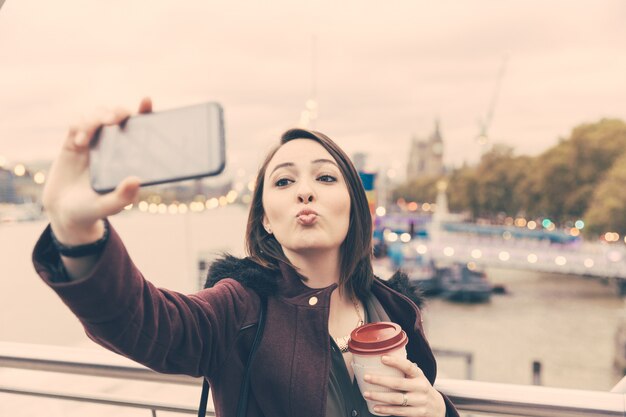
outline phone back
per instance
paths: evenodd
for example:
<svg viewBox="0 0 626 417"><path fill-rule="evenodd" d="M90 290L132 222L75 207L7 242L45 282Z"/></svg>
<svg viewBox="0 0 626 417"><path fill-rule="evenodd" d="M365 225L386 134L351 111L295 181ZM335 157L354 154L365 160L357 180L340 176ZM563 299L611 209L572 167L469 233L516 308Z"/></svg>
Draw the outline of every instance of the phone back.
<svg viewBox="0 0 626 417"><path fill-rule="evenodd" d="M122 126L104 126L94 139L90 153L90 167L92 188L101 193L111 191L125 178L132 175L141 178L141 185L151 185L217 175L225 168L225 147L223 113L222 107L217 103L212 102L171 110L133 116Z"/></svg>

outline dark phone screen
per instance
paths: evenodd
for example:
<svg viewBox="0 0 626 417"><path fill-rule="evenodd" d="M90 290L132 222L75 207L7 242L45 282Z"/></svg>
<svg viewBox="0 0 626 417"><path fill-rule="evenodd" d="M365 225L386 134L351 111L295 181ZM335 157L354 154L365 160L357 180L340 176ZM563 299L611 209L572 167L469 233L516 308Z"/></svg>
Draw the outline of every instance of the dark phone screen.
<svg viewBox="0 0 626 417"><path fill-rule="evenodd" d="M92 187L98 192L107 192L112 190L126 177L132 175L140 177L142 186L216 175L222 171L225 165L223 110L217 102L198 105L160 112L138 115L130 118L123 127L117 126L105 126L94 139L90 153L90 170Z"/></svg>

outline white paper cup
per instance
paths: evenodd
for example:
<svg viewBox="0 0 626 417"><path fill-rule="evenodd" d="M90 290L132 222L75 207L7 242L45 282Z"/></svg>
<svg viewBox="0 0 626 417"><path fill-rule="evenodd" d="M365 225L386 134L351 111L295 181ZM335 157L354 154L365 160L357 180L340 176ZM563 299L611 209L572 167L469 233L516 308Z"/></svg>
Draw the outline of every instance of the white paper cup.
<svg viewBox="0 0 626 417"><path fill-rule="evenodd" d="M366 391L375 392L394 392L394 390L378 385L369 383L363 380L365 374L381 376L397 377L402 378L405 376L403 372L396 368L383 364L381 360L383 355L373 356L357 355L353 354L352 368L354 372L359 388L362 393ZM370 413L375 415L384 416L389 414L381 414L374 411L374 406L384 403L381 403L365 399ZM395 351L387 353L388 356L398 356L406 358L406 348L404 347Z"/></svg>
<svg viewBox="0 0 626 417"><path fill-rule="evenodd" d="M404 373L399 369L383 364L381 358L385 356L407 357L406 346L408 342L407 336L397 323L386 322L370 323L359 327L352 332L348 347L353 356L352 366L359 388L362 393L366 391L375 392L393 392L395 391L380 385L364 382L364 374L404 378ZM366 400L369 412L375 415L388 415L375 412L373 407L382 403Z"/></svg>

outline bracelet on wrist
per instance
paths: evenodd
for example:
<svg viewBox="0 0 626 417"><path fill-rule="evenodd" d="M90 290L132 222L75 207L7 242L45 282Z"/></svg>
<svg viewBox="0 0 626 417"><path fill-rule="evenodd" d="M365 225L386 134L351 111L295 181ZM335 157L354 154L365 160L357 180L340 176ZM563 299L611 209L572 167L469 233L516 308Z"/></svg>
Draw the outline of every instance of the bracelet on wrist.
<svg viewBox="0 0 626 417"><path fill-rule="evenodd" d="M75 258L99 254L108 240L109 234L109 229L108 224L105 220L104 225L104 233L102 237L95 241L90 243L78 245L65 245L58 241L51 229L51 235L52 241L59 254L66 257Z"/></svg>

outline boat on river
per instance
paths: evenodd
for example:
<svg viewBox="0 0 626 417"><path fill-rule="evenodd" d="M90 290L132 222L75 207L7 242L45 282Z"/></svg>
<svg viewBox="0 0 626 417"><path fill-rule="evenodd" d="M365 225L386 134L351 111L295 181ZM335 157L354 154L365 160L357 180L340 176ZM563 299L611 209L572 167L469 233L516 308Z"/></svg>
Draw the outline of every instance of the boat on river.
<svg viewBox="0 0 626 417"><path fill-rule="evenodd" d="M453 263L445 266L439 265L426 253L419 253L412 244L404 244L399 243L389 246L388 255L394 268L402 270L407 276L411 286L418 288L426 296L440 296L451 301L462 302L484 302L489 301L494 287L488 280L484 271L479 270L475 267L471 267L464 263Z"/></svg>
<svg viewBox="0 0 626 417"><path fill-rule="evenodd" d="M493 289L492 284L487 280L487 276L483 271L472 269L467 265L458 263L448 267L439 270L442 291L441 296L451 301L462 302L486 302L490 300Z"/></svg>

